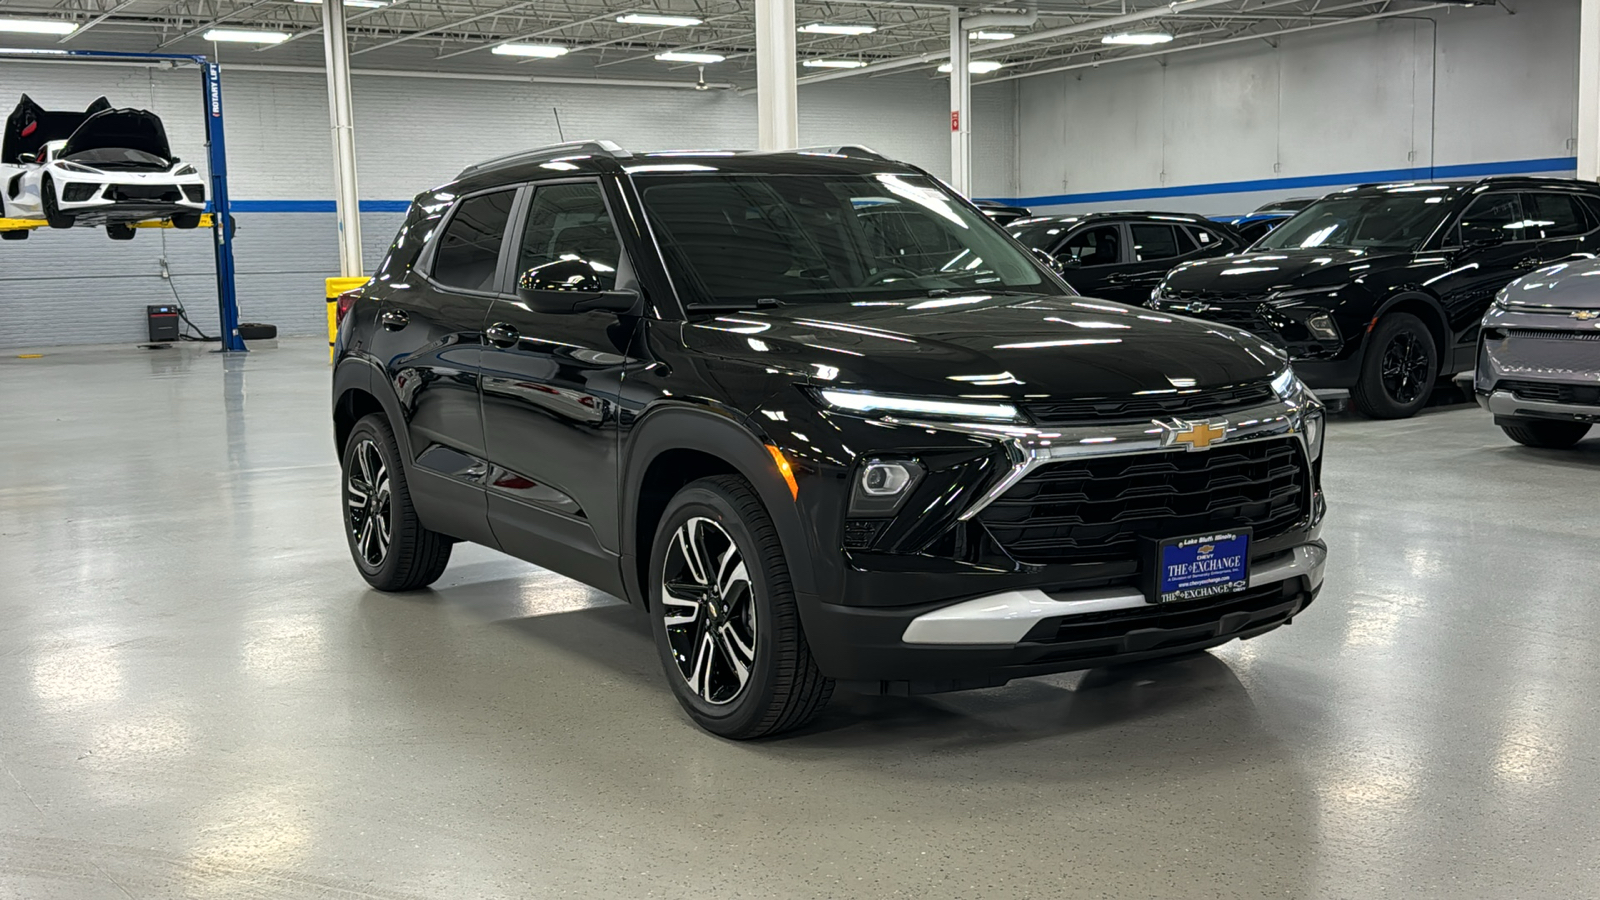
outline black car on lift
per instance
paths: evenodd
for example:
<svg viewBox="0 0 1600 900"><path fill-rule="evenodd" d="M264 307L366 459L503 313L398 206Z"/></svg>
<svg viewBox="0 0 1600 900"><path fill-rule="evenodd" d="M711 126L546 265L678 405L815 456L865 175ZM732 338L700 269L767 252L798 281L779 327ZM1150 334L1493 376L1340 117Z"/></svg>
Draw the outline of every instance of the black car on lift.
<svg viewBox="0 0 1600 900"><path fill-rule="evenodd" d="M487 162L418 197L372 281L340 300L332 403L347 539L359 572L379 590L416 590L439 578L456 540L476 541L560 572L647 609L668 682L690 717L716 734L745 739L801 726L825 704L837 680L870 692L926 692L998 685L1009 679L1192 651L1278 628L1314 600L1324 573L1320 479L1323 411L1275 349L1227 330L1078 295L969 203L918 168L851 148L829 153L630 154L611 144L577 144Z"/></svg>
<svg viewBox="0 0 1600 900"><path fill-rule="evenodd" d="M1368 185L1337 192L1312 203L1242 254L1228 259L1188 262L1173 268L1148 301L1150 308L1227 323L1254 333L1290 354L1296 371L1313 389L1349 389L1357 410L1379 419L1409 417L1422 408L1439 378L1473 368L1479 324L1496 293L1525 272L1566 259L1592 255L1600 248L1600 186L1567 178L1498 177L1472 182Z"/></svg>
<svg viewBox="0 0 1600 900"><path fill-rule="evenodd" d="M1012 222L1007 228L1023 245L1052 257L1064 279L1083 295L1138 304L1148 299L1151 290L1173 266L1186 261L1211 258L1237 252L1248 246L1227 226L1196 215L1154 212L1107 212L1068 216L1034 217Z"/></svg>

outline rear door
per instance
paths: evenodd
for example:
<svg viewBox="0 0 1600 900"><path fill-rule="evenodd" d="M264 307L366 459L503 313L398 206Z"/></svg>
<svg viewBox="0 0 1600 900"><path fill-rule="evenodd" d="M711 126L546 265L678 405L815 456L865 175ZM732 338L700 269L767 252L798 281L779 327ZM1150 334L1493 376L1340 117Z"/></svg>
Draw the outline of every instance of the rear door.
<svg viewBox="0 0 1600 900"><path fill-rule="evenodd" d="M618 397L636 320L606 311L551 313L535 311L509 291L494 302L483 354L483 413L490 466L486 484L490 522L504 550L620 596L618 469ZM631 279L603 188L595 179L544 183L532 187L521 226L515 232L512 275L559 260L578 259L591 263L605 291Z"/></svg>
<svg viewBox="0 0 1600 900"><path fill-rule="evenodd" d="M1528 237L1539 244L1537 255L1541 265L1548 265L1596 252L1597 243L1593 234L1596 224L1576 194L1552 192L1528 192L1521 195Z"/></svg>
<svg viewBox="0 0 1600 900"><path fill-rule="evenodd" d="M404 285L390 285L379 303L372 347L400 403L412 454L412 499L430 525L454 537L494 545L488 526L482 486L487 467L479 399L479 379L485 320L502 281L504 238L517 191L514 187L481 192L459 199L443 226L443 230Z"/></svg>
<svg viewBox="0 0 1600 900"><path fill-rule="evenodd" d="M1447 238L1447 248L1454 252L1449 270L1431 284L1443 304L1454 339L1454 346L1440 349L1441 371L1447 375L1470 365L1479 323L1496 293L1509 282L1541 265L1539 241L1529 240L1520 195L1512 190L1481 193L1469 203Z"/></svg>
<svg viewBox="0 0 1600 900"><path fill-rule="evenodd" d="M1068 232L1050 252L1064 265L1063 278L1083 296L1117 299L1119 284L1125 275L1127 237L1122 225L1115 222L1085 225Z"/></svg>
<svg viewBox="0 0 1600 900"><path fill-rule="evenodd" d="M1111 299L1140 305L1148 300L1153 289L1171 269L1183 259L1200 256L1200 248L1187 229L1179 225L1164 223L1130 222L1127 226L1131 241L1132 263L1121 276L1117 285L1119 294Z"/></svg>

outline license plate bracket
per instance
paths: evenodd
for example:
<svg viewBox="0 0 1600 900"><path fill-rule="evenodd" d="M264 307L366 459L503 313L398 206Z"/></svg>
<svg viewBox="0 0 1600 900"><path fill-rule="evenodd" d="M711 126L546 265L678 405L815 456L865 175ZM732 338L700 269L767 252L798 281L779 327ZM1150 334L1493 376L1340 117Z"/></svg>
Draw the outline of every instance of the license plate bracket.
<svg viewBox="0 0 1600 900"><path fill-rule="evenodd" d="M1242 592L1248 588L1251 528L1222 530L1202 534L1148 541L1145 592L1150 603L1160 604L1210 600Z"/></svg>

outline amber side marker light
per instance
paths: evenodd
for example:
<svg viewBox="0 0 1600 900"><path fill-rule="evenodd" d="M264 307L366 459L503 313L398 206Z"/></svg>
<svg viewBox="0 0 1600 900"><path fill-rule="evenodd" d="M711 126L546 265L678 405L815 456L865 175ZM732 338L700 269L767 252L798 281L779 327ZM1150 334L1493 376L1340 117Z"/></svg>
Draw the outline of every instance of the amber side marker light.
<svg viewBox="0 0 1600 900"><path fill-rule="evenodd" d="M798 486L795 479L792 466L779 448L767 443L766 448L773 458L779 472L789 488L792 499L797 499L798 493Z"/></svg>

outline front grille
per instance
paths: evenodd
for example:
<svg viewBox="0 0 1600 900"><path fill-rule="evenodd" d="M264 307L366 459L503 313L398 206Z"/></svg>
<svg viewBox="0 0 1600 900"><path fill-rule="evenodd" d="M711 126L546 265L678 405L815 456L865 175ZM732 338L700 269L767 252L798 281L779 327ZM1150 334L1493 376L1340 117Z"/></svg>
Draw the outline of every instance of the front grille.
<svg viewBox="0 0 1600 900"><path fill-rule="evenodd" d="M1518 399L1569 404L1600 405L1600 385L1580 385L1525 381L1502 381L1497 385L1497 389L1510 390Z"/></svg>
<svg viewBox="0 0 1600 900"><path fill-rule="evenodd" d="M1141 421L1178 415L1197 416L1210 415L1263 404L1271 401L1274 395L1269 384L1256 384L1209 390L1136 397L1078 399L1025 404L1023 410L1038 424L1068 423L1082 420L1107 421Z"/></svg>
<svg viewBox="0 0 1600 900"><path fill-rule="evenodd" d="M67 202L83 202L92 198L101 188L102 184L86 183L73 183L65 185L62 191L62 199Z"/></svg>
<svg viewBox="0 0 1600 900"><path fill-rule="evenodd" d="M1515 328L1506 330L1510 337L1543 340L1580 341L1593 341L1600 342L1600 330L1592 331L1568 331L1552 329L1531 329Z"/></svg>
<svg viewBox="0 0 1600 900"><path fill-rule="evenodd" d="M204 189L203 185L184 185L182 189L187 201L199 203L204 201Z"/></svg>
<svg viewBox="0 0 1600 900"><path fill-rule="evenodd" d="M1164 538L1214 530L1250 527L1257 543L1285 533L1305 515L1310 500L1310 476L1304 456L1293 437L1225 445L1206 451L1179 451L1062 461L1037 468L977 516L1011 557L1030 563L1099 563L1125 561L1139 563L1142 538Z"/></svg>
<svg viewBox="0 0 1600 900"><path fill-rule="evenodd" d="M178 202L182 197L182 193L176 186L148 185L119 185L111 188L108 193L111 199L119 201L147 201Z"/></svg>

